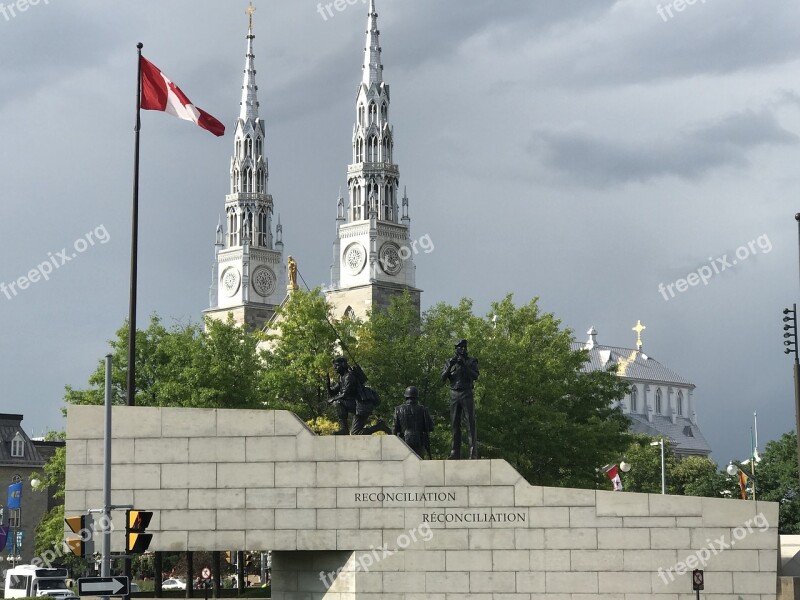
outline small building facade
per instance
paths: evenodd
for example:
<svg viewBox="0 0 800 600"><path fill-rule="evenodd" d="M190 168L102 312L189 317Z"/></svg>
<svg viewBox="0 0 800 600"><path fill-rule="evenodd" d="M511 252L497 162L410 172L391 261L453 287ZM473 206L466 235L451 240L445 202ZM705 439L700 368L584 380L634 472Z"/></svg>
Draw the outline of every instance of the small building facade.
<svg viewBox="0 0 800 600"><path fill-rule="evenodd" d="M6 545L0 548L0 572L16 564L28 564L34 556L35 542L35 530L44 515L57 505L48 489L33 489L30 479L33 473L41 473L43 467L60 447L64 446L64 441L46 441L31 439L22 428L23 415L0 413L0 509L3 513L2 524L10 527ZM22 481L22 487L19 511L8 507L8 486Z"/></svg>

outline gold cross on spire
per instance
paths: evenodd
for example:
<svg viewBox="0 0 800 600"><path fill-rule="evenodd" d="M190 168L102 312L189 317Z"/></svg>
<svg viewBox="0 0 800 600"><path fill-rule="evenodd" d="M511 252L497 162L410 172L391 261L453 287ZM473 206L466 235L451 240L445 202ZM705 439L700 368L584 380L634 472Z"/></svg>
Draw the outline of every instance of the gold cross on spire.
<svg viewBox="0 0 800 600"><path fill-rule="evenodd" d="M636 344L637 346L637 350L641 351L643 344L641 338L641 334L646 328L641 322L640 320L637 320L637 324L631 329L637 333L637 340Z"/></svg>
<svg viewBox="0 0 800 600"><path fill-rule="evenodd" d="M248 14L249 22L249 29L252 30L252 25L253 15L256 11L256 7L252 4L252 0L246 10L246 14Z"/></svg>

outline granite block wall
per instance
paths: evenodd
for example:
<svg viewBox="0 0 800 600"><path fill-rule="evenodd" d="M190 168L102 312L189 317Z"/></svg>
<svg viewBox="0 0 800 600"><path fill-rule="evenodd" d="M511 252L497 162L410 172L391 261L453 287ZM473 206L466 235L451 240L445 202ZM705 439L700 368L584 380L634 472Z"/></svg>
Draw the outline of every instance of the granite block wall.
<svg viewBox="0 0 800 600"><path fill-rule="evenodd" d="M423 461L395 436L316 436L294 414L282 411L263 411L114 407L112 502L154 511L151 550L273 550L273 597L279 600L355 599L382 600L537 600L541 598L556 600L688 600L694 597L690 578L693 567L705 569L704 598L776 599L778 552L778 511L775 503L530 486L505 460ZM102 506L103 407L71 406L68 411L66 512L72 514ZM123 514L115 515L114 549L122 547Z"/></svg>

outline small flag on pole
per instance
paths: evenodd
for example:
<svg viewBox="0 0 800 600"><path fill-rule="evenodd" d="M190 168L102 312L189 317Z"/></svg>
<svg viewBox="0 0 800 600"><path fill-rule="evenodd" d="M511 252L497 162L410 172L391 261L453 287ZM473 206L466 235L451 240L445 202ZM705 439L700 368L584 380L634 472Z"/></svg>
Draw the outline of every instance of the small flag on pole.
<svg viewBox="0 0 800 600"><path fill-rule="evenodd" d="M218 120L193 104L185 94L154 65L145 58L141 56L141 92L140 107L145 110L153 110L166 112L181 119L191 121L219 137L225 134L225 126Z"/></svg>
<svg viewBox="0 0 800 600"><path fill-rule="evenodd" d="M746 487L748 479L748 476L744 473L742 469L739 469L739 482L741 494L741 499L746 499Z"/></svg>
<svg viewBox="0 0 800 600"><path fill-rule="evenodd" d="M617 465L611 465L604 468L604 471L611 481L613 486L613 491L622 491L623 487L619 473Z"/></svg>

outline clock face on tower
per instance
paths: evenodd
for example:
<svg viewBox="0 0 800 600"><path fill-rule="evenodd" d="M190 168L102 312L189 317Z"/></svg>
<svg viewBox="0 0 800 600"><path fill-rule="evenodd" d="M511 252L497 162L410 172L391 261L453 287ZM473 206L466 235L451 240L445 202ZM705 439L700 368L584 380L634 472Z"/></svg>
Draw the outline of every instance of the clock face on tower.
<svg viewBox="0 0 800 600"><path fill-rule="evenodd" d="M402 270L402 260L400 256L398 247L392 243L385 243L380 250L380 263L382 268L385 273L391 276L395 276Z"/></svg>
<svg viewBox="0 0 800 600"><path fill-rule="evenodd" d="M350 271L352 275L356 275L362 271L366 263L367 258L365 249L360 243L356 242L347 247L344 253L344 261L347 267Z"/></svg>
<svg viewBox="0 0 800 600"><path fill-rule="evenodd" d="M230 267L224 271L221 277L222 288L228 296L233 296L239 289L241 278L239 271L234 267Z"/></svg>
<svg viewBox="0 0 800 600"><path fill-rule="evenodd" d="M253 288L261 297L268 297L275 291L277 279L273 271L267 267L258 267L253 274Z"/></svg>

